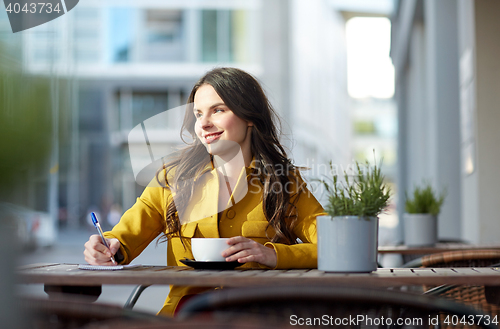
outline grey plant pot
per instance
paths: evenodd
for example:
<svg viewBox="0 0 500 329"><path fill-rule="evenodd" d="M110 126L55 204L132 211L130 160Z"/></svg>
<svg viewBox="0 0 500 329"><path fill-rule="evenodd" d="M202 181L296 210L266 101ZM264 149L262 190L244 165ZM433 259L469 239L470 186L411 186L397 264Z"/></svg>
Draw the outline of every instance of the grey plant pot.
<svg viewBox="0 0 500 329"><path fill-rule="evenodd" d="M404 221L404 237L405 245L418 247L419 246L434 246L437 242L437 216L429 214L411 214L405 213L403 217Z"/></svg>
<svg viewBox="0 0 500 329"><path fill-rule="evenodd" d="M327 272L371 272L377 270L378 236L378 217L372 217L344 216L339 217L323 216L318 216L317 221L318 243L318 269Z"/></svg>

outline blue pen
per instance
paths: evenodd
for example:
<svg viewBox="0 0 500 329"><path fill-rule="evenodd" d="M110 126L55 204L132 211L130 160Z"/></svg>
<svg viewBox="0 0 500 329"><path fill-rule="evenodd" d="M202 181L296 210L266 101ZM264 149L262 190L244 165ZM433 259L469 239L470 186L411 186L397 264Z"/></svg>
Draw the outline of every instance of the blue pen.
<svg viewBox="0 0 500 329"><path fill-rule="evenodd" d="M111 249L110 248L103 234L103 232L100 225L94 212L91 212L91 216L93 224L97 230L101 238L104 245L109 249ZM111 256L111 259L112 263L116 265L117 264L113 256Z"/></svg>

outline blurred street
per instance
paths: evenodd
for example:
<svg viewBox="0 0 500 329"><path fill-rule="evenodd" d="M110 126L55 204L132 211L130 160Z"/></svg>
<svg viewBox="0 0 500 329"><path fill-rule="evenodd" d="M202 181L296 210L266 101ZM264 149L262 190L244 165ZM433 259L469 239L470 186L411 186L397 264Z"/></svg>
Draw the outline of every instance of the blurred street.
<svg viewBox="0 0 500 329"><path fill-rule="evenodd" d="M83 228L77 231L73 230L60 230L57 244L49 248L39 248L33 251L27 251L23 253L19 260L19 265L48 262L85 264L83 253L85 243L90 235L95 234L95 230ZM143 292L136 305L134 310L156 313L161 309L169 290L169 286L162 286L158 285L150 287ZM102 289L102 293L97 302L120 305L121 306L125 303L134 287L130 285L119 285L113 286L105 285ZM153 241L140 256L132 262L136 264L159 265L166 265L166 244L163 243L156 246L156 241ZM47 297L41 284L33 284L31 285L19 285L19 293L23 295L38 296Z"/></svg>

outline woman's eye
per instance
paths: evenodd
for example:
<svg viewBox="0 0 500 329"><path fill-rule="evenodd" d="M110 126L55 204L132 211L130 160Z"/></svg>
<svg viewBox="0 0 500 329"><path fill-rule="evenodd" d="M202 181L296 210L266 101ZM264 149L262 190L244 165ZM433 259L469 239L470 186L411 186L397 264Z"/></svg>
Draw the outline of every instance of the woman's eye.
<svg viewBox="0 0 500 329"><path fill-rule="evenodd" d="M201 113L195 113L195 118L200 118L201 117Z"/></svg>
<svg viewBox="0 0 500 329"><path fill-rule="evenodd" d="M219 108L218 108L214 110L214 113L220 112L224 112L224 110Z"/></svg>

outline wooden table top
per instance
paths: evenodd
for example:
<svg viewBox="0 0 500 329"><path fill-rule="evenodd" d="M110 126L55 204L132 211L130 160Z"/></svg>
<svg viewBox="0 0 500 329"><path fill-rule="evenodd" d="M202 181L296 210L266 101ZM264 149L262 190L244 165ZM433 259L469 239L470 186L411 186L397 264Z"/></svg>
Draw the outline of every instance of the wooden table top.
<svg viewBox="0 0 500 329"><path fill-rule="evenodd" d="M412 254L415 255L421 255L444 252L448 251L465 250L483 250L492 249L496 250L500 249L500 245L496 244L484 245L473 245L461 243L439 243L434 246L414 247L404 245L384 246L378 246L378 253L380 254L395 253L399 254L408 255Z"/></svg>
<svg viewBox="0 0 500 329"><path fill-rule="evenodd" d="M78 269L78 264L68 264L47 263L27 265L17 271L17 283L41 283L51 285L87 286L109 284L128 284L135 285L168 284L198 286L223 286L230 287L274 285L321 285L385 287L415 285L438 285L445 284L468 285L487 285L500 286L500 268L415 268L411 269L401 268L383 268L371 273L329 273L315 269L291 270L238 269L225 271L215 270L197 270L183 266L142 266L138 268L114 271L92 271Z"/></svg>

